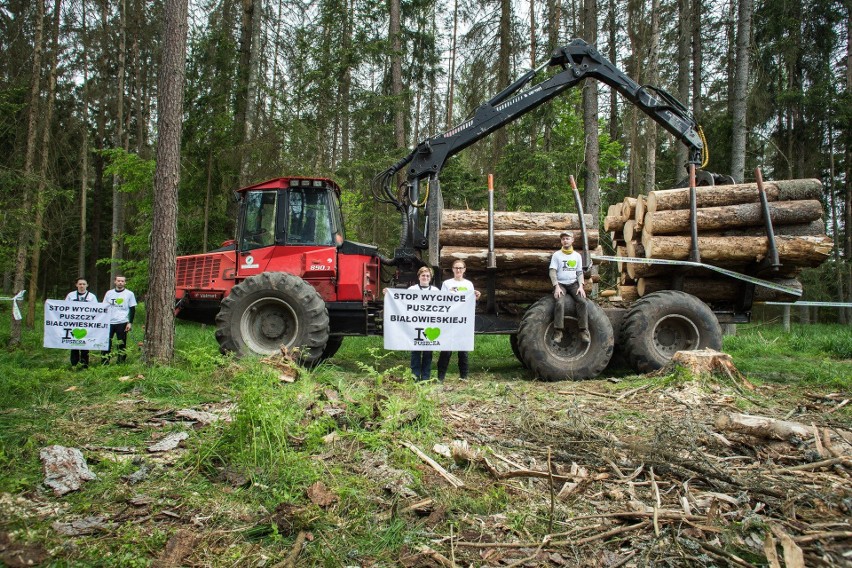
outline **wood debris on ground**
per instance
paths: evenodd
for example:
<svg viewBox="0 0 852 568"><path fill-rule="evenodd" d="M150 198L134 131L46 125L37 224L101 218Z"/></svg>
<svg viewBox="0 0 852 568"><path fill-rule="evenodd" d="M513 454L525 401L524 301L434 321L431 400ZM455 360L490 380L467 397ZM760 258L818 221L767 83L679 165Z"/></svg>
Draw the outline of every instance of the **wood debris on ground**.
<svg viewBox="0 0 852 568"><path fill-rule="evenodd" d="M445 555L452 547L458 567L486 562L504 565L612 565L601 561L603 551L619 565L638 566L666 558L665 564L699 566L750 566L755 562L778 566L850 565L852 545L852 446L848 445L852 432L814 414L797 423L781 420L787 409L760 408L765 417L736 413L741 391L757 398L765 387L740 388L726 377L739 374L716 359L712 367L729 371L673 386L649 385L608 394L606 383L562 385L558 395L546 400L506 400L503 411L470 403L447 406L444 414L454 437L480 453L469 462L491 482L464 480L470 491L482 491L488 484L502 486L517 502L513 506L541 517L555 516L552 533L534 535L508 527L501 516L468 515L450 542L446 533L436 551ZM422 550L400 559L405 565L417 565L415 558L425 558ZM562 564L548 554L573 559Z"/></svg>

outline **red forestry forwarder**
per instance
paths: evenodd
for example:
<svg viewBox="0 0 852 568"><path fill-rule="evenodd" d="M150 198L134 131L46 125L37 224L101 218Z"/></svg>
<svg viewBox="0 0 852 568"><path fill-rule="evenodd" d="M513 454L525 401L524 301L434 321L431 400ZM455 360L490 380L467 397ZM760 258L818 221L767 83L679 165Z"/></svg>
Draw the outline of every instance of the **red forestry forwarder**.
<svg viewBox="0 0 852 568"><path fill-rule="evenodd" d="M585 41L577 39L554 52L549 62L526 74L477 109L472 118L446 132L422 141L410 154L374 178L373 191L377 201L392 204L401 214L401 242L392 258L383 257L376 246L346 240L340 204L340 187L328 178L280 177L237 190L240 206L235 240L210 253L177 258L176 311L178 318L216 324L216 337L223 352L273 354L283 347L300 347L302 363L315 364L337 352L345 336L382 335L381 268L394 267L390 287L415 282L417 268L426 264L423 252L436 269L440 253L439 232L443 205L439 176L448 158L590 77L608 84L688 146L690 164L700 166L705 150L697 123L683 105L661 89L636 84ZM535 302L522 317L498 313L494 292L494 270L490 270L483 310L475 317L477 334L509 334L516 357L539 378L551 380L592 378L602 372L610 360L618 330L629 327L631 333L621 341L630 361L641 370L662 366L678 349L722 348L719 321L742 322L749 320L751 301L744 302L738 311L715 315L706 304L684 292L668 291L662 310L634 309L603 309L589 301L591 341L583 344L571 331L571 321L566 322L566 339L558 344L552 341L552 295ZM699 171L697 177L700 185L732 183L732 178ZM396 191L391 182L402 171L407 179L401 191ZM537 84L530 84L552 66L559 71ZM425 212L417 206L425 193ZM573 307L565 310L571 320Z"/></svg>

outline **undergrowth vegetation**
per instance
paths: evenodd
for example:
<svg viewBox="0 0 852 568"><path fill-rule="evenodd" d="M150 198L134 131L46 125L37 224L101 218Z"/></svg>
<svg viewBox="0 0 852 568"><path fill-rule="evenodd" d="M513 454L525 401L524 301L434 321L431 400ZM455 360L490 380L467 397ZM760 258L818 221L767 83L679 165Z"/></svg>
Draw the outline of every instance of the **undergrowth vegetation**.
<svg viewBox="0 0 852 568"><path fill-rule="evenodd" d="M314 540L299 559L307 566L394 565L403 553L431 542L439 525L443 534L471 528L462 520L474 515L499 518L505 531L521 534L545 534L555 515L545 500L519 504L520 494L507 485L475 478L476 488L456 492L443 483L403 442L431 453L435 443L448 444L454 436L444 405L453 405L453 419L465 424L467 414L487 417L489 404L501 407L494 415L512 427L502 434L515 445L533 434L558 448L567 433L576 444L590 443L589 424L608 423L615 434L630 433L650 415L647 409L614 407L607 413L591 414L577 401L554 407L556 393L597 383L533 384L512 355L507 336L477 336L470 381L459 382L452 365L447 384L412 383L406 353L383 351L380 338L347 338L335 358L312 370L301 369L292 383L276 366L251 357L240 360L220 355L211 329L179 322L175 363L169 367L144 367L138 345L133 343L126 365L93 366L85 371L70 370L66 351L42 349L40 331L26 331L22 348L0 354L0 529L20 541L43 547L59 564L145 566L158 557L179 528L186 526L202 534L207 546L194 552L192 562L201 565L263 565L288 554L300 531ZM740 326L739 335L725 338L725 348L750 381L801 388L849 389L852 372L852 330L826 325L799 327L786 334L778 326ZM52 444L81 448L98 477L78 491L56 498L43 485L39 449ZM652 388L677 388L692 383L689 376L642 377L623 373L610 398ZM105 527L69 540L52 529L52 522L92 517L105 518ZM396 515L397 506L429 493L436 515L412 523ZM149 445L176 431L190 434L179 450L163 453L147 452ZM214 413L218 420L191 428L175 413L182 408ZM589 506L571 500L556 513L557 524ZM8 336L8 313L0 316L0 342ZM834 416L849 419L846 407ZM469 472L463 466L453 470L458 476ZM466 425L475 432L478 418Z"/></svg>

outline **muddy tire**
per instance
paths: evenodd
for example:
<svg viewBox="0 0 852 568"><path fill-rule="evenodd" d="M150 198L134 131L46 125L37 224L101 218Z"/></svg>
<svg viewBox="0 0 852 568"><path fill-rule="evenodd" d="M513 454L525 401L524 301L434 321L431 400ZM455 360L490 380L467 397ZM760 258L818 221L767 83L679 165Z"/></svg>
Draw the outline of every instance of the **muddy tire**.
<svg viewBox="0 0 852 568"><path fill-rule="evenodd" d="M520 351L518 344L517 334L509 334L510 345L513 353L517 359L526 370L527 366L522 357Z"/></svg>
<svg viewBox="0 0 852 568"><path fill-rule="evenodd" d="M553 341L553 309L555 300L551 295L541 299L529 308L522 319L517 336L519 350L526 367L532 371L536 377L547 381L588 379L598 376L606 367L612 355L614 344L613 331L611 323L601 308L592 302L588 302L588 322L591 341L587 344L580 340L576 317L576 310L573 298L569 297L565 307L565 324L562 341L558 343Z"/></svg>
<svg viewBox="0 0 852 568"><path fill-rule="evenodd" d="M666 365L677 351L711 348L717 350L722 349L722 335L721 328L715 315L707 305L696 297L681 291L667 290L649 294L636 301L625 317L620 338L620 343L631 366L638 372L645 373L656 370Z"/></svg>
<svg viewBox="0 0 852 568"><path fill-rule="evenodd" d="M263 355L279 353L282 345L290 349L299 347L301 364L308 365L317 363L326 348L329 338L329 319L325 303L313 287L300 278L291 274L272 272L250 277L233 287L229 295L222 301L220 310L216 317L216 337L222 353L233 352L243 355L253 353Z"/></svg>

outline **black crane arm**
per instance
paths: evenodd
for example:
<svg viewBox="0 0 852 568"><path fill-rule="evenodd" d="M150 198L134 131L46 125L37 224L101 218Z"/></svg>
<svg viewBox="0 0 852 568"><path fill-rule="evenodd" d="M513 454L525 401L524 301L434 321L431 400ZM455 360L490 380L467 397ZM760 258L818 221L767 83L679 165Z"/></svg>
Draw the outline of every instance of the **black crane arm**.
<svg viewBox="0 0 852 568"><path fill-rule="evenodd" d="M438 247L437 233L440 227L441 198L439 176L448 158L561 94L587 78L594 78L614 88L632 103L671 133L688 148L689 162L699 167L705 154L705 146L696 121L686 107L665 91L656 87L639 85L622 72L593 46L581 39L575 39L568 45L555 50L548 62L528 72L475 110L472 117L445 132L424 140L408 155L377 176L372 184L376 200L393 204L405 217L401 246L396 255L404 254L409 257L416 250L429 249L430 255L437 259ZM421 197L421 182L430 184L426 210L427 226L421 231L417 203ZM405 193L394 193L391 184L396 174L405 171ZM532 81L551 67L562 68L559 72L547 79L528 87Z"/></svg>
<svg viewBox="0 0 852 568"><path fill-rule="evenodd" d="M699 133L696 121L682 104L664 90L651 86L641 86L624 74L592 45L580 39L575 39L569 45L556 49L548 62L527 73L478 108L471 118L445 132L424 140L406 157L377 177L387 180L405 167L408 182L439 174L447 159L498 129L503 127L590 77L613 87L627 99L657 122L689 148L689 163L701 164L705 145ZM521 90L549 67L562 67L561 72L525 90Z"/></svg>

